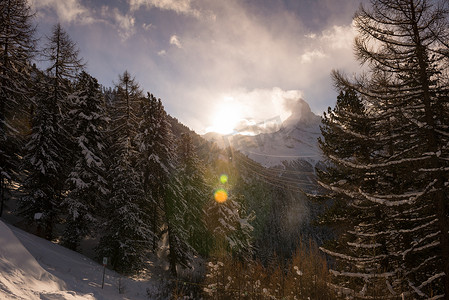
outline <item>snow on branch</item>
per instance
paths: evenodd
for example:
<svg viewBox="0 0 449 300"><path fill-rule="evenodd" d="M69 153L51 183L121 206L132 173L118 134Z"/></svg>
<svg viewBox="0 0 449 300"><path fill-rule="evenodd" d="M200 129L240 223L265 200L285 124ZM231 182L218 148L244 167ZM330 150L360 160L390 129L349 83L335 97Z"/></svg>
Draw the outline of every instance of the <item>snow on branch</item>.
<svg viewBox="0 0 449 300"><path fill-rule="evenodd" d="M369 195L362 191L359 187L359 193L368 200L376 203L383 204L387 206L397 206L405 204L413 204L420 197L425 194L434 186L438 179L436 179L429 184L424 190L420 192L406 193L398 195L390 194L392 195ZM389 199L396 199L399 198L407 198L403 200L390 201Z"/></svg>
<svg viewBox="0 0 449 300"><path fill-rule="evenodd" d="M329 255L347 260L352 261L365 262L369 262L384 258L387 256L385 255L379 255L371 257L355 257L339 253L334 252L329 250L322 247L319 247L320 250L325 253Z"/></svg>
<svg viewBox="0 0 449 300"><path fill-rule="evenodd" d="M438 221L438 219L435 219L429 222L413 228L409 229L401 229L397 231L400 233L409 233L417 231L427 227L431 225L432 225Z"/></svg>
<svg viewBox="0 0 449 300"><path fill-rule="evenodd" d="M431 283L433 281L441 277L445 276L445 273L443 272L441 272L432 276L422 283L421 284L418 288L420 289Z"/></svg>
<svg viewBox="0 0 449 300"><path fill-rule="evenodd" d="M411 288L421 297L425 297L426 296L421 290L416 287L409 281L408 283Z"/></svg>
<svg viewBox="0 0 449 300"><path fill-rule="evenodd" d="M351 277L368 279L373 278L385 278L392 277L396 274L394 272L376 273L363 273L357 272L359 273L351 272L341 272L334 270L330 269L329 271L332 275L336 276L340 276Z"/></svg>
<svg viewBox="0 0 449 300"><path fill-rule="evenodd" d="M353 247L360 248L370 249L372 248L381 247L382 245L378 243L370 244L363 244L357 243L347 242L348 245Z"/></svg>
<svg viewBox="0 0 449 300"><path fill-rule="evenodd" d="M442 130L435 129L433 130L440 134L445 136L449 137L449 132L442 131Z"/></svg>
<svg viewBox="0 0 449 300"><path fill-rule="evenodd" d="M432 225L437 222L437 219L435 219L431 221L422 225L409 229L390 230L386 231L380 231L372 233L365 233L353 231L348 231L348 233L358 236L367 237L374 237L382 235L387 235L399 233L409 233L417 231ZM429 237L430 235L418 241L421 242ZM402 255L402 254L403 253L399 254Z"/></svg>
<svg viewBox="0 0 449 300"><path fill-rule="evenodd" d="M344 160L333 155L329 155L329 158L336 162L341 164L347 167L350 167L356 169L362 169L367 170L375 168L380 168L390 166L397 165L405 163L420 161L425 160L431 158L431 156L426 156L411 158L406 158L398 160L375 164L358 164L345 160Z"/></svg>
<svg viewBox="0 0 449 300"><path fill-rule="evenodd" d="M408 253L413 252L417 252L423 250L425 250L429 248L432 248L439 245L440 243L438 240L437 241L433 241L432 243L424 245L424 246L419 247L415 248L413 245L411 248L407 249L401 253L397 253L400 255L398 256L402 256L404 260L405 258L405 257Z"/></svg>

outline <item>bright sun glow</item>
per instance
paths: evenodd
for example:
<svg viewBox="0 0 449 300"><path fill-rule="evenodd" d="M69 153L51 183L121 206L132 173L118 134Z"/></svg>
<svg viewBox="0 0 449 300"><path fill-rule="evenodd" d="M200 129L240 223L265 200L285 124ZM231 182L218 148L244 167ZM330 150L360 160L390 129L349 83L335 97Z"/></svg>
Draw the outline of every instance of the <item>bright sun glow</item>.
<svg viewBox="0 0 449 300"><path fill-rule="evenodd" d="M214 112L212 120L212 126L207 129L208 132L216 132L222 134L228 134L232 133L242 119L242 108L240 104L231 97L225 97L217 106Z"/></svg>

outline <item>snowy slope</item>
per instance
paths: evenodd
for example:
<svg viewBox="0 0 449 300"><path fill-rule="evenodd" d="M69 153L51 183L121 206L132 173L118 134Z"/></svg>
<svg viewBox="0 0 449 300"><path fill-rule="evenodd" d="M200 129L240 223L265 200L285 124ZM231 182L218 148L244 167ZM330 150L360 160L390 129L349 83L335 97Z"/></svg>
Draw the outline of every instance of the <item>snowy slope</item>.
<svg viewBox="0 0 449 300"><path fill-rule="evenodd" d="M223 136L216 133L207 133L204 138L216 142L221 148L229 145L243 153L253 160L261 164L266 167L270 167L278 165L283 165L283 162L292 162L298 160L303 160L309 162L312 166L322 159L317 140L321 135L320 128L321 122L321 118L313 113L305 100L299 99L294 107L292 107L292 113L290 117L284 121L277 131L269 133L262 133L255 135L242 135L237 133Z"/></svg>
<svg viewBox="0 0 449 300"><path fill-rule="evenodd" d="M80 254L23 231L0 221L0 299L38 299L55 300L102 299L106 300L121 299L147 299L147 287L151 292L156 288L151 282L137 281L126 278L121 281L126 292L119 294L118 287L119 275L107 269L106 272L104 289L101 289L103 267Z"/></svg>

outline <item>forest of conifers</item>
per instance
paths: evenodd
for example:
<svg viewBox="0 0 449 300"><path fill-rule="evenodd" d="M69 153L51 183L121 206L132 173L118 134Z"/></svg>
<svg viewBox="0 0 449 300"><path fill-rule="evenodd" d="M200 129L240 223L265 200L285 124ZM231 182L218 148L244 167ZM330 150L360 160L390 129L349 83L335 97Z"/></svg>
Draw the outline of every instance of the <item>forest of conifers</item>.
<svg viewBox="0 0 449 300"><path fill-rule="evenodd" d="M207 269L183 279L196 283L177 290L176 295L195 293L196 297L260 299L346 299L448 299L449 288L449 1L417 0L375 0L357 10L354 19L357 36L354 43L355 58L363 65L361 73L350 77L339 71L331 72L338 94L335 106L323 114L320 143L325 167L316 168L319 193L308 194L272 183L277 175L230 148L222 149L208 142L167 114L161 100L150 93L145 94L135 78L127 70L120 74L114 87L106 88L87 72L77 46L58 23L43 43L38 43L33 14L27 0L5 0L0 2L0 217L6 210L21 220L22 228L79 252L83 239L91 237L97 240L95 251L98 258L108 257L112 268L125 275L138 275L147 268L149 255L164 247L169 248L167 258L171 278L181 278L179 271L191 267L198 258L207 261ZM312 201L321 213L305 226L287 226L284 219L291 205L299 201ZM225 201L214 201L214 192L224 193Z"/></svg>

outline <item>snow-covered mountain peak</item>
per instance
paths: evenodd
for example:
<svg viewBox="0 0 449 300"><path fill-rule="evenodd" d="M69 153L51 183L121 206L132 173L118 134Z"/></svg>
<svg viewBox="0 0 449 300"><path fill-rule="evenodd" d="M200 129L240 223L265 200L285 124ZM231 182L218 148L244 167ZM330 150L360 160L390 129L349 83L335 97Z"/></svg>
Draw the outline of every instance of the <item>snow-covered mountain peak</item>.
<svg viewBox="0 0 449 300"><path fill-rule="evenodd" d="M283 127L295 127L303 125L313 125L321 122L321 118L313 113L308 103L303 99L301 98L296 100L290 104L291 115L283 122Z"/></svg>
<svg viewBox="0 0 449 300"><path fill-rule="evenodd" d="M264 132L254 135L245 135L237 133L228 135L222 135L215 133L209 133L204 136L207 140L214 141L221 147L231 146L236 149L245 154L250 158L267 167L279 165L298 160L303 160L308 162L313 165L322 158L320 150L318 146L318 139L321 135L320 129L321 121L321 117L312 112L308 103L302 99L297 99L289 102L286 106L292 112L289 118L288 118L278 126L278 130L274 132Z"/></svg>

